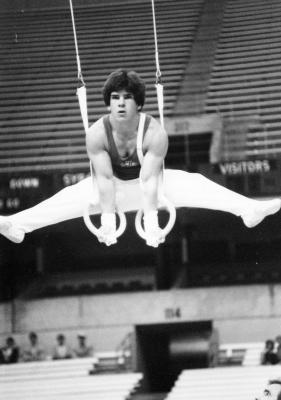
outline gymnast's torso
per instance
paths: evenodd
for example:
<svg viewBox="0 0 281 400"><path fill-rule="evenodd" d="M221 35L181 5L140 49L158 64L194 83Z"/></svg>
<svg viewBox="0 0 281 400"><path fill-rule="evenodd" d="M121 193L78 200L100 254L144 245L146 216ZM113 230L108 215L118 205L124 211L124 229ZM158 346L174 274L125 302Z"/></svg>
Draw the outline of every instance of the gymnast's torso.
<svg viewBox="0 0 281 400"><path fill-rule="evenodd" d="M117 148L114 138L111 123L110 125L109 115L103 116L103 123L107 139L108 145L108 153L110 157L114 176L122 180L130 180L138 178L139 176L141 165L137 153L137 148L135 143L132 150L125 154L121 155ZM149 126L151 120L151 116L145 114L145 120L143 132L143 136L144 138L146 133ZM136 143L136 137L135 140Z"/></svg>

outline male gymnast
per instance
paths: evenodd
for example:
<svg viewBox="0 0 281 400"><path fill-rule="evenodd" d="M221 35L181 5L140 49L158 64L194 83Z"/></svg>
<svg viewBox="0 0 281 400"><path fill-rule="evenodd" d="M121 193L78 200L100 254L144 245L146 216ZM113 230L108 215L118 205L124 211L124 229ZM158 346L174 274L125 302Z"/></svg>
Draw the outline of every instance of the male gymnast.
<svg viewBox="0 0 281 400"><path fill-rule="evenodd" d="M93 203L91 214L101 214L101 225L98 236L99 241L109 246L117 242L116 231L116 211L128 212L143 209L144 228L147 245L156 247L165 240L158 223L158 201L159 189L163 190L166 197L176 208L183 207L203 208L228 212L242 218L245 225L250 228L260 223L267 216L280 211L281 202L279 198L268 200L257 200L246 197L217 184L198 173L191 173L181 170L163 169L163 163L168 147L168 136L156 119L142 111L145 100L145 83L136 72L119 69L110 74L103 87L103 98L109 112L96 121L86 132L86 143L88 155L91 163L93 174L78 183L61 190L53 196L32 207L9 216L0 216L0 233L15 243L20 243L24 240L25 234L46 226L82 216L86 203ZM139 158L140 151L143 156L142 163ZM141 144L137 150L137 142ZM138 136L144 139L138 141Z"/></svg>

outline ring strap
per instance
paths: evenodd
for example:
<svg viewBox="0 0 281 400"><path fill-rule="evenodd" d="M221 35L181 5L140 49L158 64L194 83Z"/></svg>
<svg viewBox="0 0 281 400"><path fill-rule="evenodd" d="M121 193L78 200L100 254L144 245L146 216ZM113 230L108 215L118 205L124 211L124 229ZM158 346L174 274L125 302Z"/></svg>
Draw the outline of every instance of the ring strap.
<svg viewBox="0 0 281 400"><path fill-rule="evenodd" d="M144 155L143 157L143 152L142 148L143 144L144 128L145 122L145 115L144 113L140 113L140 117L139 121L137 137L137 153L139 160L139 161L142 166Z"/></svg>

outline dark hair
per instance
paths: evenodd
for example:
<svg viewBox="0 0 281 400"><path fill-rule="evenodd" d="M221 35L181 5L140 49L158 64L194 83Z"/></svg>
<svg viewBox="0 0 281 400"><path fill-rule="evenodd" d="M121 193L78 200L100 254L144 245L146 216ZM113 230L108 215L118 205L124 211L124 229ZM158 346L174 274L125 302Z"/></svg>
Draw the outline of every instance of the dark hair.
<svg viewBox="0 0 281 400"><path fill-rule="evenodd" d="M269 380L269 385L275 384L279 384L281 387L281 378L276 378L278 379L273 379Z"/></svg>
<svg viewBox="0 0 281 400"><path fill-rule="evenodd" d="M15 341L13 337L9 336L8 338L7 336L6 343L7 344L14 345L15 343Z"/></svg>
<svg viewBox="0 0 281 400"><path fill-rule="evenodd" d="M125 90L132 94L137 105L143 107L145 99L145 83L137 73L133 71L129 71L122 69L118 69L110 74L105 83L103 89L102 94L103 92L103 98L106 106L110 106L110 97L112 92L116 91Z"/></svg>
<svg viewBox="0 0 281 400"><path fill-rule="evenodd" d="M274 341L270 339L267 339L265 343L266 347L270 346L273 350L274 347Z"/></svg>

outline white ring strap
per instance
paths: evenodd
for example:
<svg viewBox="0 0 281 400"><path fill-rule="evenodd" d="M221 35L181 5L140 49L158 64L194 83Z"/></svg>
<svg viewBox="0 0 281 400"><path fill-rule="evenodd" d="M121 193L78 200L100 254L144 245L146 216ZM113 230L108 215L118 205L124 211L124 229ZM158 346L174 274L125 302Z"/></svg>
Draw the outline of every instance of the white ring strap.
<svg viewBox="0 0 281 400"><path fill-rule="evenodd" d="M143 144L144 128L145 122L145 115L144 113L140 113L139 126L138 125L137 142L137 153L139 160L139 161L142 166L144 155L143 157L143 152L142 148Z"/></svg>

